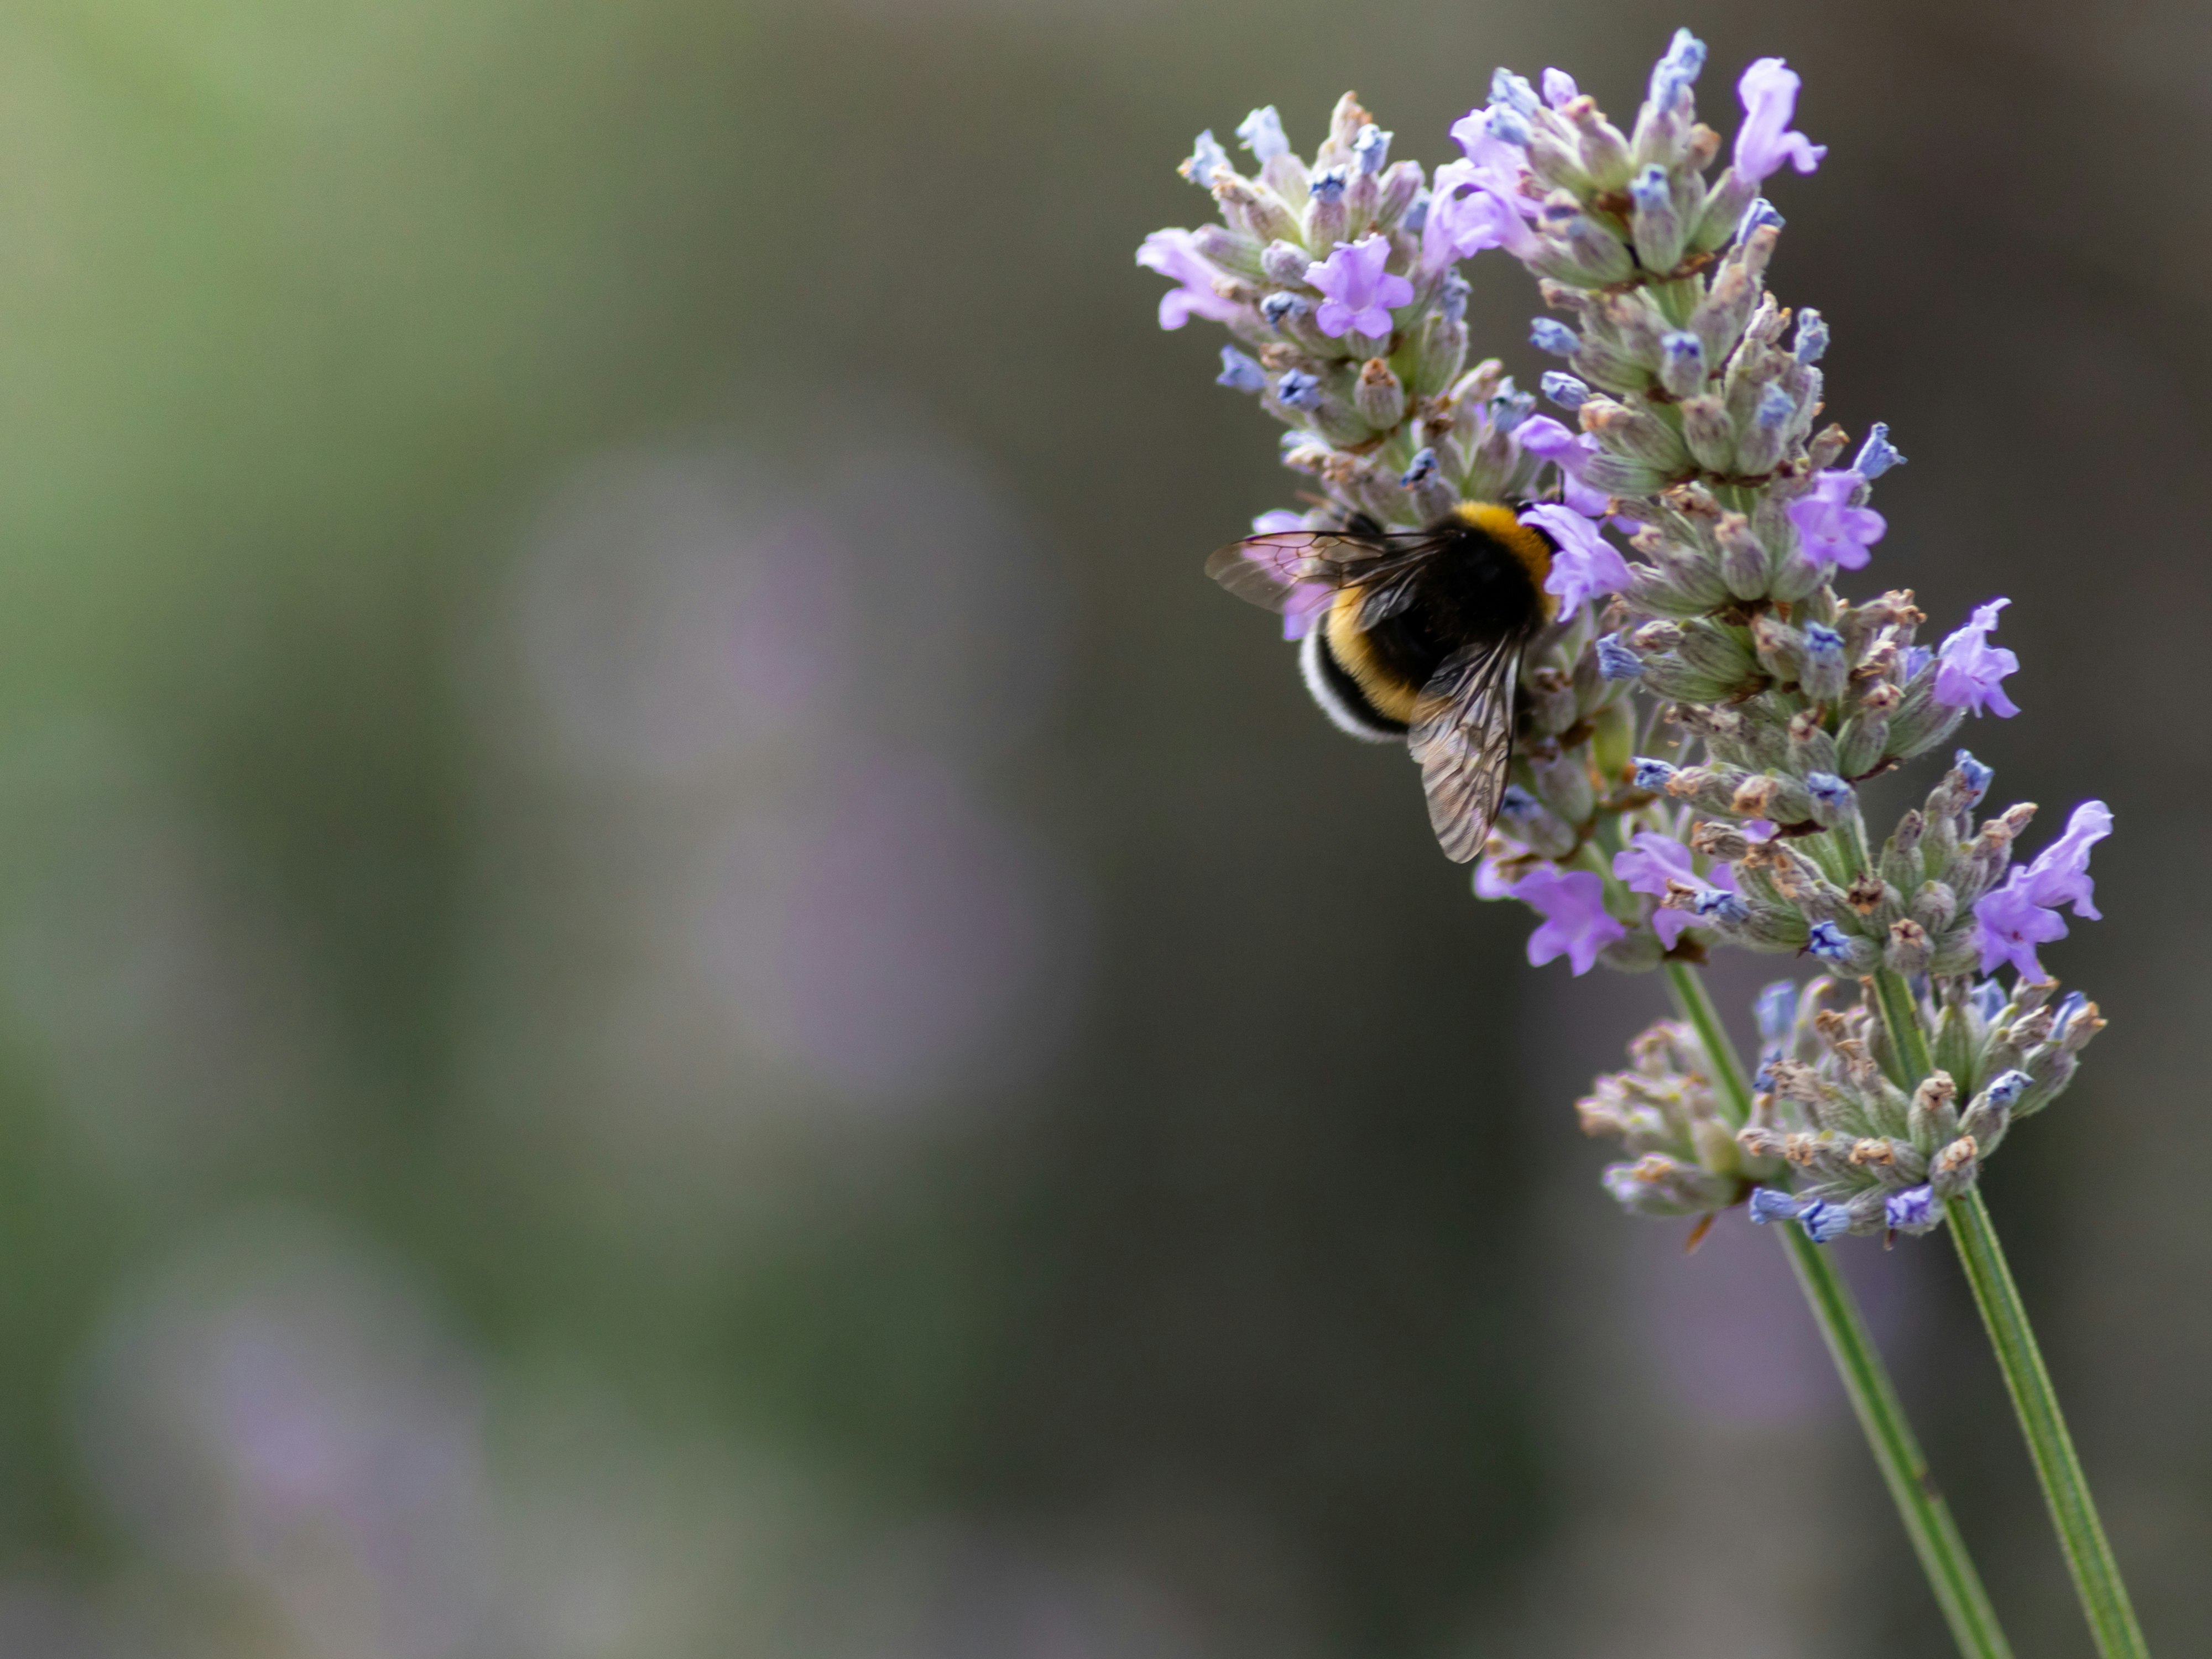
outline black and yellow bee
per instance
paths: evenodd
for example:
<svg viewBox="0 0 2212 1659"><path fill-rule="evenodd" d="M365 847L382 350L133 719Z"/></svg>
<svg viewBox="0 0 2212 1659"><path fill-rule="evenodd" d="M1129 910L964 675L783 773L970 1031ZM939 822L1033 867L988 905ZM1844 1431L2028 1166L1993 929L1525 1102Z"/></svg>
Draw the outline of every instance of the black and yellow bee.
<svg viewBox="0 0 2212 1659"><path fill-rule="evenodd" d="M1302 665L1307 687L1334 724L1365 741L1404 741L1421 770L1432 826L1447 856L1464 863L1480 853L1504 792L1512 751L1516 680L1522 653L1553 618L1558 601L1544 589L1557 544L1540 526L1522 522L1514 506L1464 501L1422 532L1389 532L1358 518L1341 531L1299 531L1259 535L1224 547L1210 556L1206 573L1235 595L1279 612L1308 596L1315 584L1331 591L1303 641Z"/></svg>

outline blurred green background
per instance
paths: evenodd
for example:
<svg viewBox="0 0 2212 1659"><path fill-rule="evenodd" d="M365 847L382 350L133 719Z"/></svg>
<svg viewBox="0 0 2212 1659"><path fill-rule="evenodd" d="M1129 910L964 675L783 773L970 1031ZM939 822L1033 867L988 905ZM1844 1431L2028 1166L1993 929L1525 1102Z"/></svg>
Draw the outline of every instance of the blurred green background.
<svg viewBox="0 0 2212 1659"><path fill-rule="evenodd" d="M1273 630L1199 578L1199 558L1290 491L1248 403L1210 385L1215 340L1158 333L1137 240L1206 206L1172 171L1194 132L1274 101L1303 149L1348 85L1430 165L1497 64L1566 67L1619 114L1678 22L1709 40L1708 118L1752 56L1787 55L1824 169L1776 183L1790 225L1772 283L1831 319L1833 415L1887 421L1912 464L1882 486L1892 529L1869 576L1914 586L1940 628L2002 591L2027 719L1971 732L2007 797L2112 802L2096 924L2053 957L2115 1020L2072 1097L2009 1151L1992 1192L2154 1644L2202 1639L2212 1503L2203 1061L2203 720L2205 177L2212 14L2169 0L1770 8L1396 4L416 0L100 0L0 9L0 1656L1101 1659L1469 1655L1936 1656L1946 1644L1771 1242L1729 1224L1697 1255L1607 1201L1567 1104L1661 1002L1657 984L1524 968L1520 914L1475 904L1432 847L1404 763L1338 740L1307 706ZM2024 1658L2081 1651L2079 1626L1998 1387L1943 1243L1843 1247ZM1474 340L1533 380L1525 277L1474 264Z"/></svg>

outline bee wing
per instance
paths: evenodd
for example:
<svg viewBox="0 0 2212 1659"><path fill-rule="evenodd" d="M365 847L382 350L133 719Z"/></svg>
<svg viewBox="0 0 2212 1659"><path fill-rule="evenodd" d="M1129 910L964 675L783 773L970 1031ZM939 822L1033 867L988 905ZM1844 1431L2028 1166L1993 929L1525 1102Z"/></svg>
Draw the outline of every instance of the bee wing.
<svg viewBox="0 0 2212 1659"><path fill-rule="evenodd" d="M1333 590L1358 586L1376 589L1363 610L1363 626L1382 619L1368 612L1388 592L1393 609L1401 607L1410 594L1403 580L1443 545L1439 538L1425 532L1364 535L1346 532L1300 531L1262 534L1223 546L1208 557L1205 572L1235 596L1279 613L1299 588L1311 583Z"/></svg>
<svg viewBox="0 0 2212 1659"><path fill-rule="evenodd" d="M1514 638L1500 643L1471 647L1446 659L1424 690L1408 732L1408 750L1419 766L1433 829L1446 855L1456 863L1470 862L1484 846L1505 789L1511 752L1517 673L1524 641Z"/></svg>

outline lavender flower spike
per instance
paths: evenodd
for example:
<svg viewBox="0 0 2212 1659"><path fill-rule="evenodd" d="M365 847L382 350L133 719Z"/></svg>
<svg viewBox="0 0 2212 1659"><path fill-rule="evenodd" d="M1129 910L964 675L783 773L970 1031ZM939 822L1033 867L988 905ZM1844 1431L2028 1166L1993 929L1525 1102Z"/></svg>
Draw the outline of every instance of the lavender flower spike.
<svg viewBox="0 0 2212 1659"><path fill-rule="evenodd" d="M1977 608L1968 623L1946 638L1938 653L1938 666L1933 693L1936 701L1948 707L2009 718L2021 712L2001 689L2001 680L2019 670L2018 657L2010 649L1989 646L1985 636L1997 626L1997 613L2011 601L2001 597Z"/></svg>
<svg viewBox="0 0 2212 1659"><path fill-rule="evenodd" d="M1172 228L1153 232L1146 238L1136 255L1136 263L1167 276L1179 285L1161 298L1158 314L1160 326L1167 331L1181 329L1193 314L1213 321L1227 322L1243 314L1244 307L1219 291L1218 285L1225 280L1224 275L1198 251L1193 233L1186 229Z"/></svg>
<svg viewBox="0 0 2212 1659"><path fill-rule="evenodd" d="M1790 130L1801 80L1778 57L1756 60L1745 70L1737 88L1747 114L1737 137L1734 157L1735 171L1754 187L1788 162L1802 175L1814 173L1827 149L1813 144L1802 134Z"/></svg>
<svg viewBox="0 0 2212 1659"><path fill-rule="evenodd" d="M1326 296L1316 313L1316 324L1324 334L1334 338L1353 331L1383 339L1393 332L1390 307L1408 304L1413 297L1413 285L1407 277L1386 272L1384 267L1392 250L1382 236L1372 234L1352 244L1339 244L1326 261L1309 265L1306 280Z"/></svg>
<svg viewBox="0 0 2212 1659"><path fill-rule="evenodd" d="M1536 909L1546 919L1528 940L1527 957L1532 965L1541 966L1565 954L1577 977L1588 973L1603 946L1626 937L1626 928L1605 911L1603 885L1599 877L1585 872L1565 872L1548 865L1540 866L1514 884L1512 896Z"/></svg>

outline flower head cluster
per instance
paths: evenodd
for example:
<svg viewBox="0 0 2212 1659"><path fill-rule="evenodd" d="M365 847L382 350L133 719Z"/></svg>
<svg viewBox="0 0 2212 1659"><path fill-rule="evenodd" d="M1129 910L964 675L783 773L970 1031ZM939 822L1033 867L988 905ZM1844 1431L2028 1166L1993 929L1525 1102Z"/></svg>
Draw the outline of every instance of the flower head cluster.
<svg viewBox="0 0 2212 1659"><path fill-rule="evenodd" d="M1327 504L1266 526L1426 525L1465 498L1512 501L1551 540L1559 622L1522 662L1513 776L1474 881L1479 896L1520 900L1539 915L1529 959L1632 969L1700 957L1717 944L1814 957L1837 979L1868 988L1865 1006L1807 1014L1753 1122L1726 1122L1691 1039L1668 1026L1584 1107L1585 1123L1623 1135L1639 1162L1608 1172L1609 1188L1632 1209L1679 1214L1757 1198L1761 1219L1788 1213L1815 1236L1933 1224L2010 1120L2054 1096L2098 1022L2075 999L2055 1003L2037 949L2067 933L2061 909L2096 916L2087 860L2112 819L2091 802L2032 864L2011 864L2030 805L1974 821L1990 774L1964 750L1923 802L1878 841L1862 817L1862 787L1947 744L1966 714L2017 715L2004 684L2021 664L1990 639L2008 600L1993 598L1930 648L1909 589L1850 599L1837 582L1874 564L1888 526L1870 494L1903 459L1878 423L1860 441L1819 419L1830 327L1816 311L1784 309L1765 286L1784 222L1759 192L1776 175L1814 173L1826 151L1795 129L1799 80L1778 58L1753 63L1736 84L1743 114L1729 155L1693 106L1705 48L1678 32L1626 132L1557 69L1535 85L1504 69L1450 134L1462 152L1426 182L1348 95L1311 164L1293 155L1271 109L1239 129L1259 166L1247 179L1207 135L1183 170L1213 191L1226 223L1152 237L1139 258L1175 279L1161 320L1218 319L1250 349L1226 351L1222 377L1286 423L1285 461L1322 483ZM1496 249L1526 266L1551 313L1531 324L1529 344L1562 362L1540 376L1548 415L1492 360L1468 371L1460 260ZM1908 1076L1875 1020L1909 1017L1954 1042L1933 1076ZM1984 976L2008 963L2020 977L2008 994Z"/></svg>

